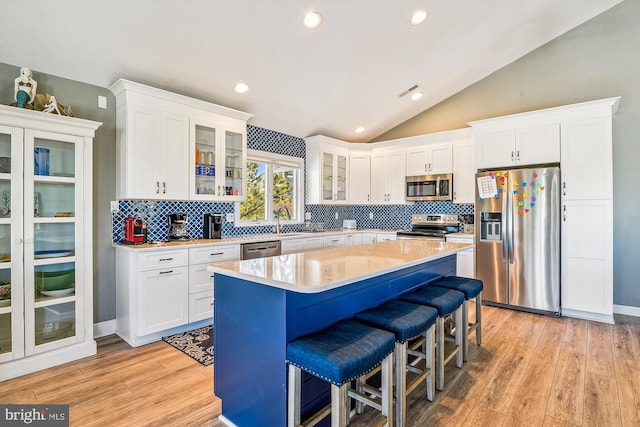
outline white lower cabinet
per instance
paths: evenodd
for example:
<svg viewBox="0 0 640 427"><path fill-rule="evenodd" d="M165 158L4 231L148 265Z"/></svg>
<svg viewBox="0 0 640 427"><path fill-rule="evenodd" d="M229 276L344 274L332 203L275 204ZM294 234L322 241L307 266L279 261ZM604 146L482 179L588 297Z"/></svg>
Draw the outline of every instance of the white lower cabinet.
<svg viewBox="0 0 640 427"><path fill-rule="evenodd" d="M372 233L366 232L364 233L362 233L362 244L371 244L376 242L376 233Z"/></svg>
<svg viewBox="0 0 640 427"><path fill-rule="evenodd" d="M563 201L561 246L562 260L562 287L561 298L563 315L613 323L613 258L612 201L578 200L580 201Z"/></svg>
<svg viewBox="0 0 640 427"><path fill-rule="evenodd" d="M309 238L303 239L303 250L307 251L308 250L322 249L324 246L324 238L322 237L312 237L314 238Z"/></svg>
<svg viewBox="0 0 640 427"><path fill-rule="evenodd" d="M240 260L240 247L237 243L232 245L215 245L193 248L189 248L189 309L188 313L189 323L207 319L212 319L214 315L214 274L206 270L210 263L221 261Z"/></svg>
<svg viewBox="0 0 640 427"><path fill-rule="evenodd" d="M345 236L343 235L336 235L332 236L327 236L323 238L323 246L324 248L331 247L338 247L345 246Z"/></svg>
<svg viewBox="0 0 640 427"><path fill-rule="evenodd" d="M363 244L363 237L362 233L352 233L350 234L346 234L344 237L344 246L352 246L359 245Z"/></svg>
<svg viewBox="0 0 640 427"><path fill-rule="evenodd" d="M473 247L457 253L456 265L457 263L456 272L456 276L464 277L475 278L475 251ZM461 236L453 236L455 237L446 236L446 242L465 243L473 244L474 240L472 236L467 237Z"/></svg>
<svg viewBox="0 0 640 427"><path fill-rule="evenodd" d="M213 293L214 279L212 274L205 269L211 262L240 259L240 244L231 245L211 245L188 248L140 249L125 247L116 247L116 333L133 347L156 341L167 335L196 327L198 323L211 322L213 315Z"/></svg>
<svg viewBox="0 0 640 427"><path fill-rule="evenodd" d="M186 266L179 267L168 267L161 269L143 271L138 274L138 320L137 335L145 335L170 329L188 323L188 270Z"/></svg>
<svg viewBox="0 0 640 427"><path fill-rule="evenodd" d="M392 240L396 240L397 236L395 232L391 232L387 233L376 233L376 242L380 242Z"/></svg>
<svg viewBox="0 0 640 427"><path fill-rule="evenodd" d="M287 239L281 241L281 252L283 255L292 253L301 252L304 250L304 239Z"/></svg>

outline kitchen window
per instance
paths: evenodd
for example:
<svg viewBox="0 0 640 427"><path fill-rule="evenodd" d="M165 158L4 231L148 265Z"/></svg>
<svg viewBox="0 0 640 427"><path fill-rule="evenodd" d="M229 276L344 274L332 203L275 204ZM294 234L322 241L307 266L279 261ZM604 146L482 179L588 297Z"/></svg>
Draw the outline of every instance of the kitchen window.
<svg viewBox="0 0 640 427"><path fill-rule="evenodd" d="M255 150L248 150L247 157L247 186L245 190L246 201L235 203L236 226L276 225L276 214L280 214L280 224L295 223L301 223L303 214L303 176L304 160L300 158L287 156Z"/></svg>

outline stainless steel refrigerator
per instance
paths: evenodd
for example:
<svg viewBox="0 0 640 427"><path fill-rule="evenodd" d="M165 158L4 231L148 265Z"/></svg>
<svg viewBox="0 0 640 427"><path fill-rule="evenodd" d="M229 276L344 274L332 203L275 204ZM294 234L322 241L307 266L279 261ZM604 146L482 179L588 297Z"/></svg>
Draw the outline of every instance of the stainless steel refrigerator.
<svg viewBox="0 0 640 427"><path fill-rule="evenodd" d="M489 304L554 315L560 315L560 169L556 167L532 168L481 172L476 175L475 236L476 276L484 282L483 300Z"/></svg>

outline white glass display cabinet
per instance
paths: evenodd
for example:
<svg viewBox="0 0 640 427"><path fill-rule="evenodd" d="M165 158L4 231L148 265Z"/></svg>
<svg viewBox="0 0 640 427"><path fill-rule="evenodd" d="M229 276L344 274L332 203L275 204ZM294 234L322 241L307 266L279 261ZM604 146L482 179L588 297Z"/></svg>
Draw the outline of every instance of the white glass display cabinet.
<svg viewBox="0 0 640 427"><path fill-rule="evenodd" d="M220 200L239 201L245 199L246 177L246 120L235 120L229 118L219 122L198 120L192 119L190 135L191 141L191 175L190 183L191 189L190 199L199 200Z"/></svg>
<svg viewBox="0 0 640 427"><path fill-rule="evenodd" d="M96 345L93 339L92 240L92 142L95 131L101 123L9 107L0 106L0 194L1 198L0 227L0 381L96 353Z"/></svg>

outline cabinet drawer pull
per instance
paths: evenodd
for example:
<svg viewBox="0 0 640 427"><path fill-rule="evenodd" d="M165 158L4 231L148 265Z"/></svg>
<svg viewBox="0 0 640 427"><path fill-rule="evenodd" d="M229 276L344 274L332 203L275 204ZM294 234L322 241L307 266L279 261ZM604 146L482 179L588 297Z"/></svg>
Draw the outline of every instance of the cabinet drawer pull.
<svg viewBox="0 0 640 427"><path fill-rule="evenodd" d="M223 252L219 252L217 253L211 253L210 256L215 256L222 255L225 253Z"/></svg>
<svg viewBox="0 0 640 427"><path fill-rule="evenodd" d="M172 257L168 258L160 258L159 261L161 262L166 261L170 261L174 259L175 258Z"/></svg>
<svg viewBox="0 0 640 427"><path fill-rule="evenodd" d="M168 270L170 271L163 271L159 272L160 275L173 273L173 270Z"/></svg>

